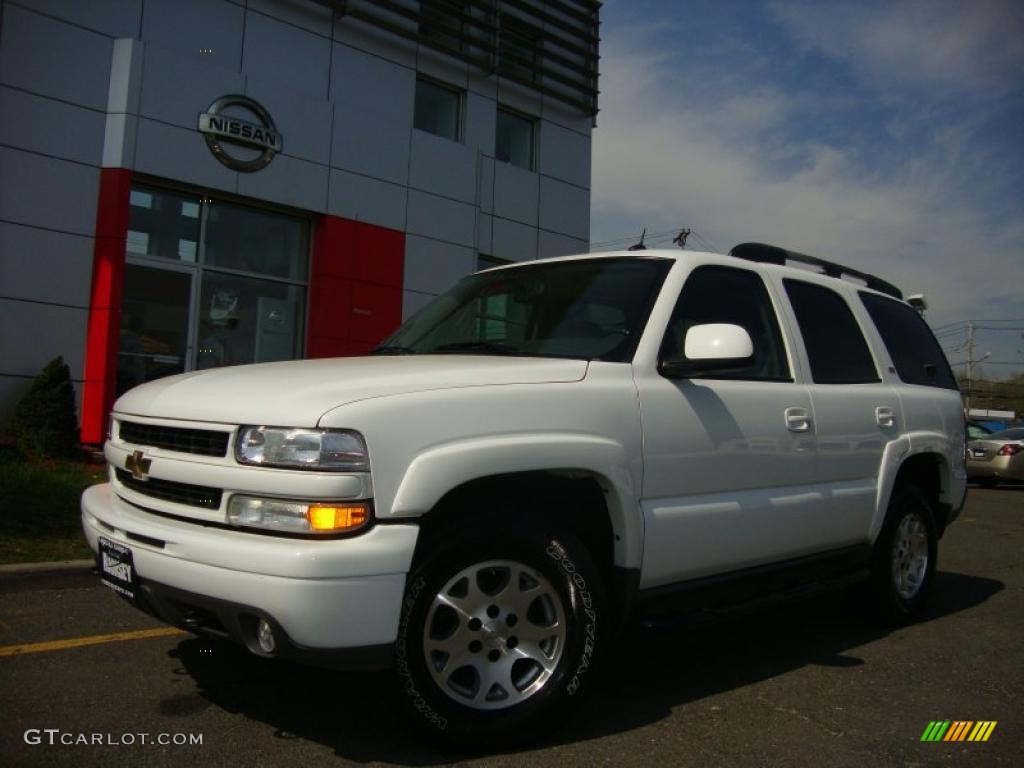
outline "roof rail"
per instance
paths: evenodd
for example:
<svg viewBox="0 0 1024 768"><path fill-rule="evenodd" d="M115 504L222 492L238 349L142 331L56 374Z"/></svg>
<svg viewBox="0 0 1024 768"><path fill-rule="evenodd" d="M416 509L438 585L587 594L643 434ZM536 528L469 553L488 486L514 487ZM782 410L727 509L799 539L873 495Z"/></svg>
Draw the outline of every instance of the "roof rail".
<svg viewBox="0 0 1024 768"><path fill-rule="evenodd" d="M902 300L903 296L901 290L890 283L875 276L815 257L766 244L756 243L743 243L732 248L727 255L755 262L784 265L788 262L795 262L819 267L825 275L836 278L847 276L864 281L868 287Z"/></svg>

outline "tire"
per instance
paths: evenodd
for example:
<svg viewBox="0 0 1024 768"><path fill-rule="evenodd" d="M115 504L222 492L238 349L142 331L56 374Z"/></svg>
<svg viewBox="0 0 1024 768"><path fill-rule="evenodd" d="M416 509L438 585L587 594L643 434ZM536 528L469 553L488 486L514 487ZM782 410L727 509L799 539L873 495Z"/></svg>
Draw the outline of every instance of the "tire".
<svg viewBox="0 0 1024 768"><path fill-rule="evenodd" d="M588 550L571 534L541 519L531 522L529 516L521 512L508 516L516 525L488 518L489 525L451 527L425 542L425 557L414 565L407 582L396 643L395 668L403 704L420 733L433 741L463 750L494 750L537 739L567 717L589 687L609 636L610 621L601 580Z"/></svg>
<svg viewBox="0 0 1024 768"><path fill-rule="evenodd" d="M907 484L896 487L890 501L884 525L875 545L872 559L870 588L873 604L880 617L889 623L902 624L911 621L921 613L930 595L937 561L937 529L931 504L928 498L917 486Z"/></svg>

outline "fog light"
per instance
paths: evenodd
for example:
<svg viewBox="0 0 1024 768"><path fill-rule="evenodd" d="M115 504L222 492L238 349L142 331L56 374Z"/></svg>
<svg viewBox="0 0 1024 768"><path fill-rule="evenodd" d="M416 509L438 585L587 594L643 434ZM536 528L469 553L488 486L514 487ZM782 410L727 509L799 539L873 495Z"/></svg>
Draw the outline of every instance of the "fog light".
<svg viewBox="0 0 1024 768"><path fill-rule="evenodd" d="M260 618L257 627L257 641L259 646L262 651L268 654L272 654L276 648L276 643L271 626L264 618Z"/></svg>

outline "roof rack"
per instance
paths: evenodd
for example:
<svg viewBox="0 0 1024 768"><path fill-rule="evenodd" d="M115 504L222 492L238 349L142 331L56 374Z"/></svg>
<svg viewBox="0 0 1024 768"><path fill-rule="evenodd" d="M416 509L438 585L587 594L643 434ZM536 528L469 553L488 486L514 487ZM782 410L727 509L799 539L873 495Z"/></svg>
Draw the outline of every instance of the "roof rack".
<svg viewBox="0 0 1024 768"><path fill-rule="evenodd" d="M755 262L784 265L788 262L795 262L819 267L825 275L836 278L847 276L864 281L868 287L902 300L903 295L900 289L890 283L875 276L815 257L766 244L756 243L743 243L732 248L727 255Z"/></svg>

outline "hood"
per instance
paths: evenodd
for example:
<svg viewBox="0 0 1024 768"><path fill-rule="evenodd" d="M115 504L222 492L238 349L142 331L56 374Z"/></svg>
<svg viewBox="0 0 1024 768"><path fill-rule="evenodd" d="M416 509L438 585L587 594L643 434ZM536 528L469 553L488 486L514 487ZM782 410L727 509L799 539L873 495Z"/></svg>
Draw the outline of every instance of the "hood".
<svg viewBox="0 0 1024 768"><path fill-rule="evenodd" d="M308 427L315 426L324 413L340 406L364 399L430 390L512 384L566 383L584 379L588 363L584 360L463 355L426 355L418 356L382 356L304 360L228 367L194 372L159 379L134 388L118 399L113 409L120 414L235 424L254 424Z"/></svg>

